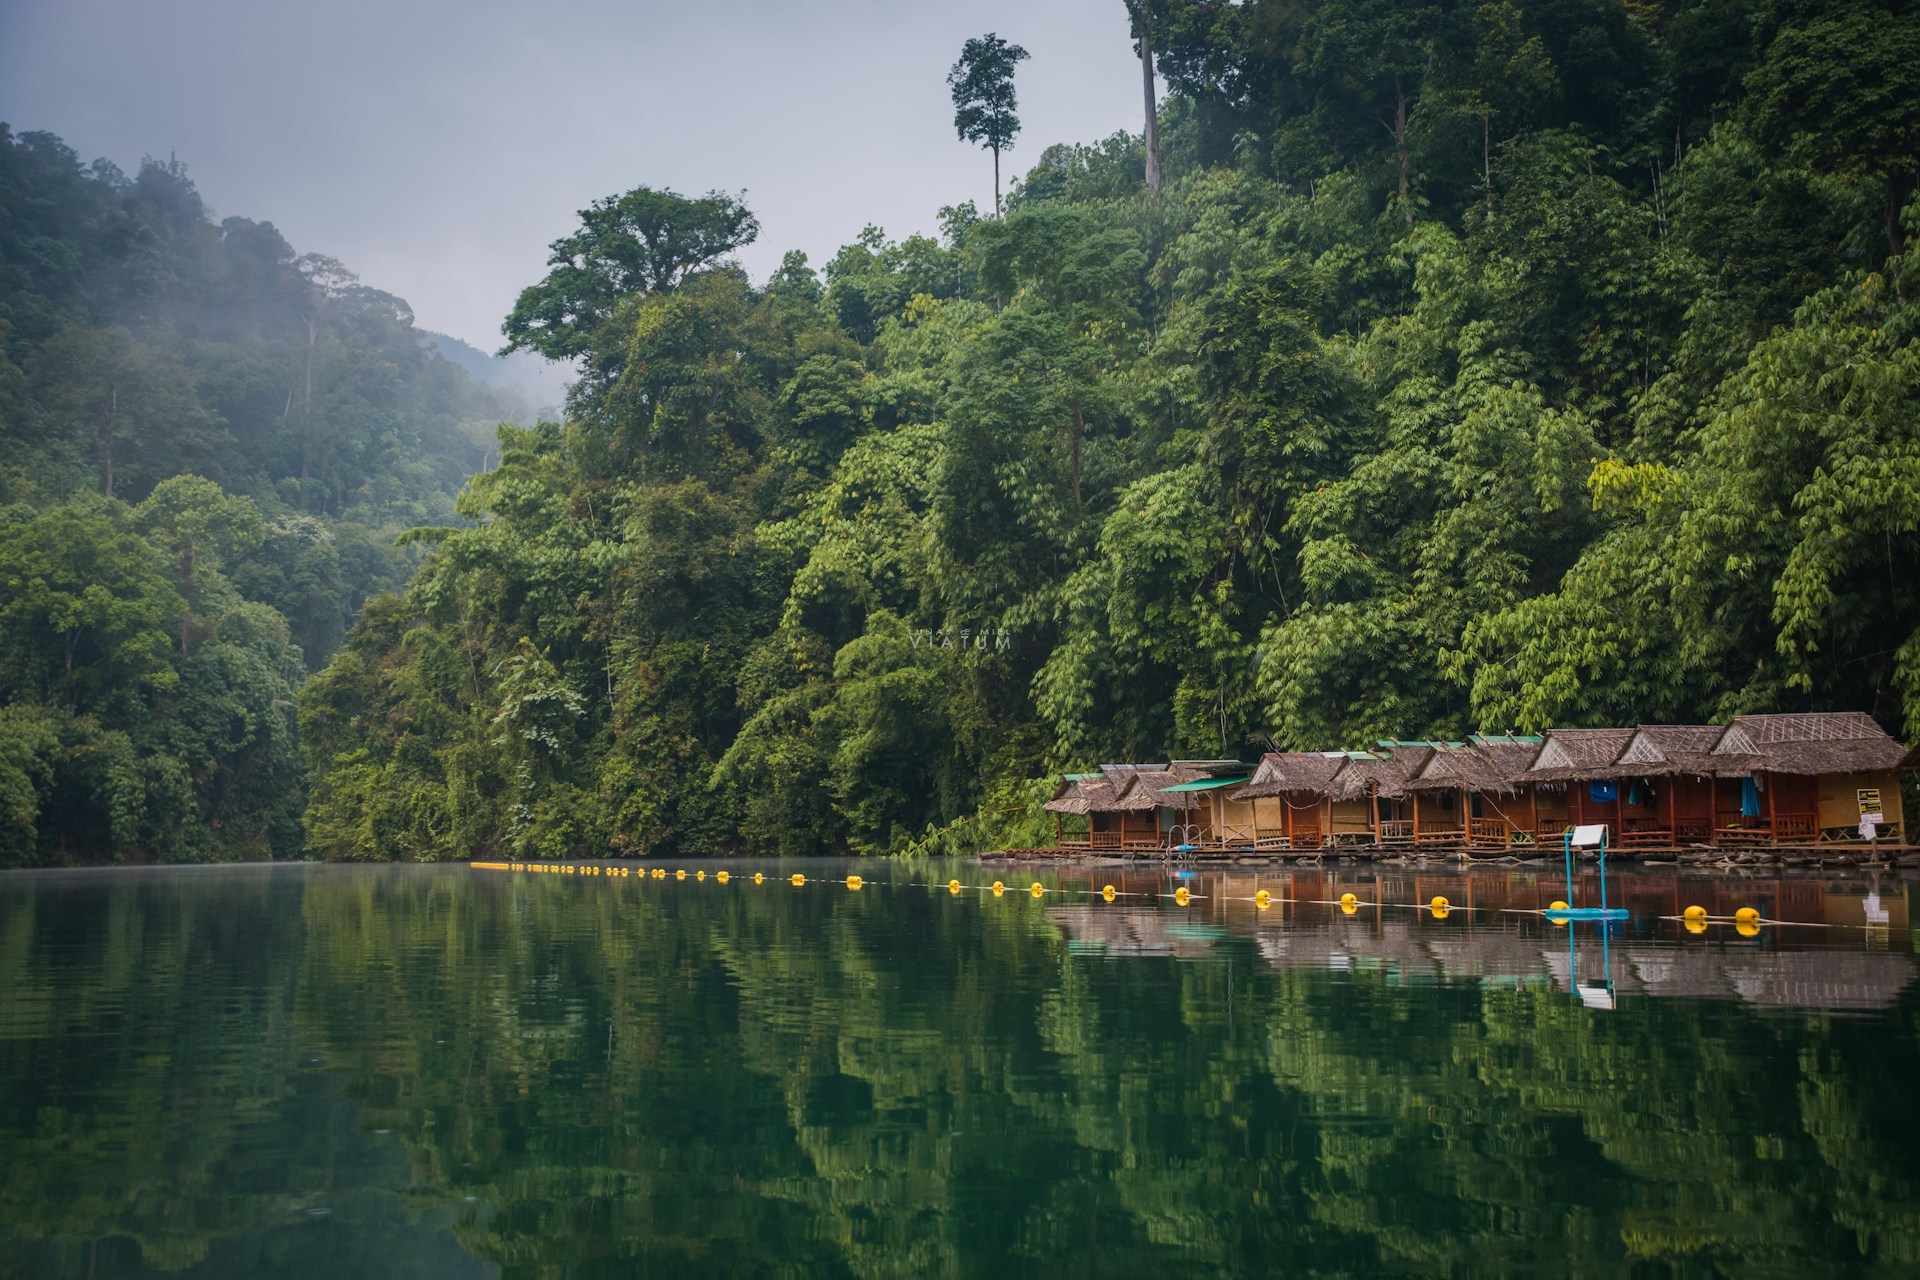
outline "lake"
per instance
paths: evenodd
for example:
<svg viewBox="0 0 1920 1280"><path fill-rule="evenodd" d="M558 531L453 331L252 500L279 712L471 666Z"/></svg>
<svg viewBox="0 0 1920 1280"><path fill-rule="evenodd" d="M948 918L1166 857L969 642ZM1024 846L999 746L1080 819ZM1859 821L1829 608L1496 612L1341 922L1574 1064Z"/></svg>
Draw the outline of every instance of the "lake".
<svg viewBox="0 0 1920 1280"><path fill-rule="evenodd" d="M686 863L687 878L409 866L188 868L0 875L0 1276L61 1277L1145 1276L1348 1274L1878 1275L1920 1269L1920 1113L1908 1089L1920 1060L1912 882L1894 878L1733 880L1633 870L1608 886L1634 917L1614 930L1550 925L1536 910L1565 891L1552 872L1329 868L1229 875L885 863ZM1689 929L1673 916L1696 902L1719 918L1751 904L1772 924ZM1413 904L1451 899L1444 919Z"/></svg>

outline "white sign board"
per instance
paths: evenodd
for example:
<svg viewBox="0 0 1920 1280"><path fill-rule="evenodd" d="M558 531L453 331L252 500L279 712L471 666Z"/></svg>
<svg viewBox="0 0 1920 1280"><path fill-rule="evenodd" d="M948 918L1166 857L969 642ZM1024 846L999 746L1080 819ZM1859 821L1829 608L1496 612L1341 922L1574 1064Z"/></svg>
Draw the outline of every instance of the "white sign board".
<svg viewBox="0 0 1920 1280"><path fill-rule="evenodd" d="M1590 847L1602 844L1605 836L1606 828L1604 824L1595 824L1591 825L1578 825L1573 828L1572 844L1577 847Z"/></svg>

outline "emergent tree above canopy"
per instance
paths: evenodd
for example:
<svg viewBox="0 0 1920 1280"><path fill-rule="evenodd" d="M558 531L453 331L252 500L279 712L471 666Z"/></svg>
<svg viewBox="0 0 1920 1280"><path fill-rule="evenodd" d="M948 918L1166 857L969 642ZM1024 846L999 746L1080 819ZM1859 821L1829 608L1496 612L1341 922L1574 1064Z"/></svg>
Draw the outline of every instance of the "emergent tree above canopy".
<svg viewBox="0 0 1920 1280"><path fill-rule="evenodd" d="M740 198L716 190L693 200L672 191L641 186L619 196L602 198L580 213L581 229L550 244L549 272L542 281L523 290L502 328L508 340L501 355L527 348L555 360L575 358L588 352L592 334L624 296L671 289L692 272L755 240L761 227Z"/></svg>
<svg viewBox="0 0 1920 1280"><path fill-rule="evenodd" d="M1016 65L1029 56L1027 51L992 34L967 40L948 77L955 109L955 127L961 140L988 147L994 155L995 197L996 216L1000 209L1000 153L1010 147L1020 128L1013 78Z"/></svg>

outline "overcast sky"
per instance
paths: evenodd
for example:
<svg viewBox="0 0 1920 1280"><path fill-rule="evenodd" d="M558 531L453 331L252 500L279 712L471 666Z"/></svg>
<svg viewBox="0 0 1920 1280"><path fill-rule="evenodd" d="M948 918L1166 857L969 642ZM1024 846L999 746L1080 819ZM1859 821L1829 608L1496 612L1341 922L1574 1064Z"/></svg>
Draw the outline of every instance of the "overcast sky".
<svg viewBox="0 0 1920 1280"><path fill-rule="evenodd" d="M1046 145L1140 129L1141 96L1122 0L733 0L507 3L496 0L0 0L0 121L60 135L86 159L104 155L131 172L144 155L178 154L214 212L272 221L299 251L328 252L415 307L420 322L492 350L516 292L542 275L546 244L569 231L588 201L644 184L692 194L744 188L764 230L743 258L755 280L764 279L788 248L804 249L817 266L872 221L894 236L935 229L938 208L967 199L991 207L991 157L955 139L946 75L965 38L992 30L1030 50L1016 80L1024 129L1004 169L1022 173Z"/></svg>

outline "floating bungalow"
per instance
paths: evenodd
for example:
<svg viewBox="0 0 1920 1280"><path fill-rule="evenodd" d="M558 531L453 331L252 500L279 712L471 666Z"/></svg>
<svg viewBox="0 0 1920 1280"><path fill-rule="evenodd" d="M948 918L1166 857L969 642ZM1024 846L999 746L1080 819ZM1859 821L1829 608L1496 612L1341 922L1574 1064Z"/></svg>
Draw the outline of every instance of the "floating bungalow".
<svg viewBox="0 0 1920 1280"><path fill-rule="evenodd" d="M1556 728L1539 735L1476 735L1460 741L1382 741L1369 750L1268 753L1257 762L1207 761L1102 765L1099 772L1063 776L1045 807L1056 815L1059 849L1163 852L1306 851L1347 848L1489 852L1556 847L1571 825L1604 825L1615 847L1647 849L1727 848L1905 841L1900 774L1920 767L1920 748L1910 752L1863 713L1741 715L1722 725L1645 725L1628 728Z"/></svg>

